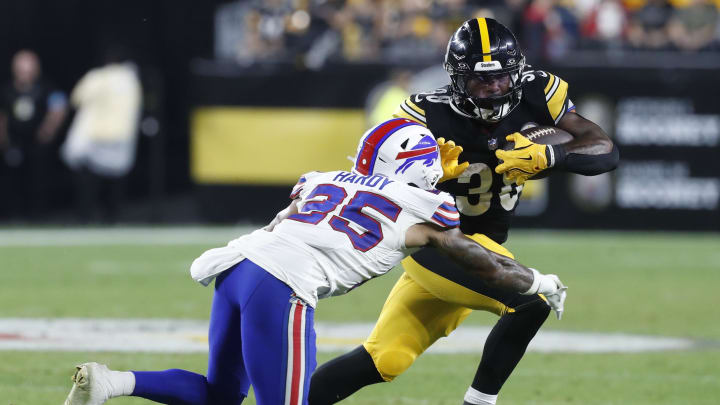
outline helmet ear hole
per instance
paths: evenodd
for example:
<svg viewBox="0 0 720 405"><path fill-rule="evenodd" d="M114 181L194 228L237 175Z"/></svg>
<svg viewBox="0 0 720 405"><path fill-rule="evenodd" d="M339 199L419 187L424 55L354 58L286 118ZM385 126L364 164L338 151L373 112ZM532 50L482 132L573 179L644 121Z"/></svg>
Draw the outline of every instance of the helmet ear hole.
<svg viewBox="0 0 720 405"><path fill-rule="evenodd" d="M401 144L402 145L400 145L402 149L407 149L407 145L409 141L409 138L405 139Z"/></svg>

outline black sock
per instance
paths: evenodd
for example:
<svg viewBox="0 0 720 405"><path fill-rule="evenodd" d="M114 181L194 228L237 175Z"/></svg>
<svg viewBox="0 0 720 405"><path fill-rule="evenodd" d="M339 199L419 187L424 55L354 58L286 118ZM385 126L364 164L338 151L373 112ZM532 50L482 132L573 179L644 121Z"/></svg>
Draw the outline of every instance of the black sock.
<svg viewBox="0 0 720 405"><path fill-rule="evenodd" d="M473 382L472 387L480 392L491 395L496 395L521 359L528 345L546 319L550 311L550 307L537 296L533 296L534 300L530 302L515 306L516 312L508 313L501 317L489 335L484 347L482 358Z"/></svg>
<svg viewBox="0 0 720 405"><path fill-rule="evenodd" d="M310 389L308 399L309 405L322 405L333 404L345 398L365 386L384 381L377 370L372 358L362 345L349 352L327 362L316 369L311 378Z"/></svg>

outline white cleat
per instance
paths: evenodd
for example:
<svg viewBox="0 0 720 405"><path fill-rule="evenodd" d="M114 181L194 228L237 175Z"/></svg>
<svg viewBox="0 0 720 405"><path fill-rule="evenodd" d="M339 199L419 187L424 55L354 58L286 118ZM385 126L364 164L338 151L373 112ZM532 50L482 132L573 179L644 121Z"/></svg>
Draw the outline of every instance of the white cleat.
<svg viewBox="0 0 720 405"><path fill-rule="evenodd" d="M109 399L111 392L111 385L109 379L110 370L104 365L93 362L77 365L75 374L71 378L74 384L67 398L63 405L100 405L104 403Z"/></svg>

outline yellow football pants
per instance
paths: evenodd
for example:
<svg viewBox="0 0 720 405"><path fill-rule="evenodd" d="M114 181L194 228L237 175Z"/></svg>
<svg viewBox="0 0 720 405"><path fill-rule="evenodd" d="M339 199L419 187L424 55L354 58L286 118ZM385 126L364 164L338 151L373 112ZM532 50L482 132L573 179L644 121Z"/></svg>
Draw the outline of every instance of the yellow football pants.
<svg viewBox="0 0 720 405"><path fill-rule="evenodd" d="M492 312L500 316L513 310L497 300L481 294L455 283L424 268L408 256L402 263L405 271L396 283L386 301L373 331L363 344L370 355L383 379L390 381L405 371L415 360L421 354L437 340L448 335L475 309ZM489 250L508 257L515 258L508 250L480 233L469 237Z"/></svg>

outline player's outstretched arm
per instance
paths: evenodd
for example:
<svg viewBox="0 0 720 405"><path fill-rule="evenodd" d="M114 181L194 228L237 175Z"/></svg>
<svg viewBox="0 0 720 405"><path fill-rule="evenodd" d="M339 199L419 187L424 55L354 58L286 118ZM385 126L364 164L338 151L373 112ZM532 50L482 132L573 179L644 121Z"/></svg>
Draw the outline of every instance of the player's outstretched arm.
<svg viewBox="0 0 720 405"><path fill-rule="evenodd" d="M440 229L428 224L413 225L406 233L406 247L432 246L438 249L473 275L480 278L490 286L524 294L553 294L561 285L556 276L542 274L523 265L514 260L495 253L488 250L463 234L458 228Z"/></svg>
<svg viewBox="0 0 720 405"><path fill-rule="evenodd" d="M266 231L271 232L277 224L290 215L294 214L299 212L297 206L299 199L294 199L286 208L276 214L275 218L267 225L262 228Z"/></svg>
<svg viewBox="0 0 720 405"><path fill-rule="evenodd" d="M567 287L553 274L546 275L524 266L516 261L488 250L466 236L457 228L441 229L429 224L416 224L409 228L406 234L406 247L418 247L431 246L436 248L456 262L474 276L479 278L492 287L513 291L525 295L543 294L546 298L548 303L555 312L559 320L563 314Z"/></svg>

